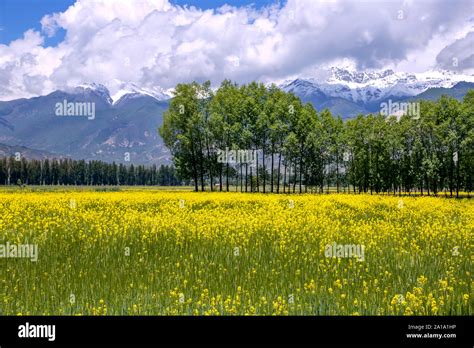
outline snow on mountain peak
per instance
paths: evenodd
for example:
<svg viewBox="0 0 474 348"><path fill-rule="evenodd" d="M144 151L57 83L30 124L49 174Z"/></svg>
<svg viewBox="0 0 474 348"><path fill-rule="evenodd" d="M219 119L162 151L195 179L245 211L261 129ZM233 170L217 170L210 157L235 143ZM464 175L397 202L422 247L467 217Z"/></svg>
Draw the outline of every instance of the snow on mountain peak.
<svg viewBox="0 0 474 348"><path fill-rule="evenodd" d="M150 88L146 88L140 87L135 83L119 81L120 80L114 80L114 92L112 96L113 103L115 104L121 99L126 96L131 97L137 96L144 95L150 96L160 101L166 100L172 98L172 90L166 90L158 86Z"/></svg>
<svg viewBox="0 0 474 348"><path fill-rule="evenodd" d="M111 105L112 101L109 90L105 86L101 84L91 83L84 83L79 85L74 89L78 90L91 91L96 94L103 98L105 100Z"/></svg>
<svg viewBox="0 0 474 348"><path fill-rule="evenodd" d="M427 71L422 73L412 73L396 72L390 69L358 71L349 67L332 67L324 73L322 78L299 78L286 81L278 85L284 90L292 92L301 97L318 96L339 97L357 103L375 103L390 97L405 97L418 95L431 88L450 88L462 81L474 83L474 76L457 74L453 72L442 70ZM157 86L149 87L142 87L132 82L126 82L118 80L112 80L106 87L100 84L92 83L81 84L77 88L94 91L112 104L116 104L121 100L143 96L149 96L161 101L173 98L172 89L167 90Z"/></svg>
<svg viewBox="0 0 474 348"><path fill-rule="evenodd" d="M362 102L367 103L376 102L390 96L415 96L429 89L438 87L451 88L457 83L462 81L469 82L474 82L474 76L470 75L462 75L447 71L429 71L422 73L407 73L395 72L391 69L385 70L378 70L358 71L351 69L332 67L329 71L329 78L318 80L312 78L306 79L298 79L291 81L287 81L280 85L284 90L293 92L298 95L302 96L321 92L331 97L340 97L358 103Z"/></svg>
<svg viewBox="0 0 474 348"><path fill-rule="evenodd" d="M352 70L335 67L330 68L331 76L328 82L333 81L344 81L348 83L354 83L363 84L370 83L370 81L387 78L395 74L393 70L390 69L381 71L375 71L359 72L355 70Z"/></svg>

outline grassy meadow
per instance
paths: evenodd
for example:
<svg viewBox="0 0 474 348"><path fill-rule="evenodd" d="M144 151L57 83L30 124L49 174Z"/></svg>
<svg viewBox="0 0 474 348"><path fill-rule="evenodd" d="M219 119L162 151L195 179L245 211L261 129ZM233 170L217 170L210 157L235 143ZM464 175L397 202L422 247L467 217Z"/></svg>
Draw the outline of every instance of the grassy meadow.
<svg viewBox="0 0 474 348"><path fill-rule="evenodd" d="M474 226L474 201L467 199L457 200L438 197L406 197L336 194L322 195L302 194L280 195L232 193L195 193L183 188L170 191L140 188L125 190L105 189L101 191L84 189L26 190L2 188L0 192L0 244L33 244L38 246L38 259L0 257L0 315L473 315L472 245ZM327 255L327 245L363 245L363 257Z"/></svg>

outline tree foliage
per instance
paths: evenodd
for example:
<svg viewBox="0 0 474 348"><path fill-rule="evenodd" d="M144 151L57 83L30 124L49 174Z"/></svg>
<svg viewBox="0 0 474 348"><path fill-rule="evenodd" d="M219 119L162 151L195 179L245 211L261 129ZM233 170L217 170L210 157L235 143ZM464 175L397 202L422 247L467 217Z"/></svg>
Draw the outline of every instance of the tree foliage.
<svg viewBox="0 0 474 348"><path fill-rule="evenodd" d="M169 108L165 113L163 124L159 131L172 155L179 175L193 181L195 190L216 189L229 191L231 186L246 192L323 192L333 187L338 191L389 193L416 192L432 194L445 190L451 195L472 190L474 155L474 90L469 91L462 102L445 96L434 102L420 100L420 114L415 117L407 115L386 117L380 114L356 117L345 122L339 116L335 117L327 109L317 112L310 103L304 104L295 95L282 91L275 86L266 86L255 82L240 86L226 79L216 91L211 91L209 82L178 85ZM256 163L219 161L217 153L226 149L235 150L258 151Z"/></svg>

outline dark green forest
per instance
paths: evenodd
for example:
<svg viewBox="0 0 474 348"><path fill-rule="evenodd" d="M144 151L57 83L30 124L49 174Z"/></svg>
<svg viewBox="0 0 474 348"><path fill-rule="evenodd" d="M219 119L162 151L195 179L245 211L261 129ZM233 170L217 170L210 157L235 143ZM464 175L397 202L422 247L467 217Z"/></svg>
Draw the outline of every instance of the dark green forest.
<svg viewBox="0 0 474 348"><path fill-rule="evenodd" d="M182 185L186 183L177 178L175 169L171 166L162 165L160 166L128 165L112 163L108 163L101 161L90 161L66 159L50 159L38 160L32 159L28 160L24 157L18 159L13 156L0 159L0 184L11 185L148 185L171 186Z"/></svg>

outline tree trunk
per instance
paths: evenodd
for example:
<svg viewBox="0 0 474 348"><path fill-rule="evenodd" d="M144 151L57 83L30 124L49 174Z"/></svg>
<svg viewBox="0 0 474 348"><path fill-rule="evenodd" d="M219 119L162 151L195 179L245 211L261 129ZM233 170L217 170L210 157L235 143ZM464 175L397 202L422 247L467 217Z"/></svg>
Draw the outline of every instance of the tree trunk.
<svg viewBox="0 0 474 348"><path fill-rule="evenodd" d="M196 161L196 156L194 146L191 147L192 159L193 174L194 182L194 191L197 192L198 192L198 177ZM91 186L93 182L92 177L92 170L91 173Z"/></svg>
<svg viewBox="0 0 474 348"><path fill-rule="evenodd" d="M260 192L259 185L259 175L258 171L259 165L258 167L259 161L258 162L259 158L258 151L257 149L256 164L256 186L257 192Z"/></svg>
<svg viewBox="0 0 474 348"><path fill-rule="evenodd" d="M219 182L220 190L222 193L222 178L223 180L222 175L222 166L220 166L219 177Z"/></svg>
<svg viewBox="0 0 474 348"><path fill-rule="evenodd" d="M262 152L263 156L263 159L262 157L263 165L263 193L267 192L266 191L266 172L265 155L265 149L264 147ZM264 143L265 145L265 140Z"/></svg>
<svg viewBox="0 0 474 348"><path fill-rule="evenodd" d="M300 168L299 175L299 192L301 195L302 191L302 179L303 167L302 162L303 164L303 157L301 154L300 159L300 166L299 170Z"/></svg>
<svg viewBox="0 0 474 348"><path fill-rule="evenodd" d="M460 172L460 159L459 150L458 152L458 156L456 164L456 198L459 198L459 190Z"/></svg>
<svg viewBox="0 0 474 348"><path fill-rule="evenodd" d="M274 149L272 144L271 161L271 171L270 169L271 177L271 193L273 193L273 186L274 180L273 176L274 172Z"/></svg>
<svg viewBox="0 0 474 348"><path fill-rule="evenodd" d="M227 161L226 166L226 191L229 192L229 164Z"/></svg>
<svg viewBox="0 0 474 348"><path fill-rule="evenodd" d="M245 192L248 192L248 163L245 163Z"/></svg>
<svg viewBox="0 0 474 348"><path fill-rule="evenodd" d="M453 154L451 154L450 167L449 181L450 191L450 197L454 196L453 195L453 183L454 169L454 165Z"/></svg>
<svg viewBox="0 0 474 348"><path fill-rule="evenodd" d="M336 179L337 193L339 193L339 184L340 186L339 179L339 151L336 151Z"/></svg>
<svg viewBox="0 0 474 348"><path fill-rule="evenodd" d="M250 192L254 192L253 183L253 169L251 165L250 167Z"/></svg>
<svg viewBox="0 0 474 348"><path fill-rule="evenodd" d="M243 166L241 162L240 165L240 189L241 191L239 192L243 192Z"/></svg>
<svg viewBox="0 0 474 348"><path fill-rule="evenodd" d="M294 166L294 174L293 172L294 177L293 188L293 193L295 193L296 189L297 173L297 159L295 159Z"/></svg>
<svg viewBox="0 0 474 348"><path fill-rule="evenodd" d="M278 166L277 181L277 195L280 191L280 178L281 162L281 151L279 154Z"/></svg>
<svg viewBox="0 0 474 348"><path fill-rule="evenodd" d="M210 180L211 192L214 190L213 177L212 164L210 151L208 138L206 137L207 156L207 157L209 161L209 176Z"/></svg>

